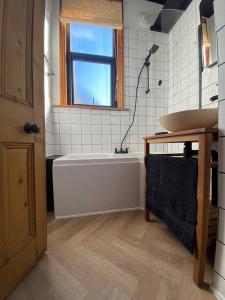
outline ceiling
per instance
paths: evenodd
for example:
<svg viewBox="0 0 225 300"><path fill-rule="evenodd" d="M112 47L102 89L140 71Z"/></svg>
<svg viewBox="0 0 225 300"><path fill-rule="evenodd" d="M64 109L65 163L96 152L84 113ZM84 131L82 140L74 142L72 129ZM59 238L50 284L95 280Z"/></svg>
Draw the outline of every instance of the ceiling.
<svg viewBox="0 0 225 300"><path fill-rule="evenodd" d="M170 31L176 23L183 11L185 11L187 7L188 7L192 0L145 0L147 1L163 5L163 7L156 20L154 24L152 25L150 29L154 31L160 32L169 33Z"/></svg>
<svg viewBox="0 0 225 300"><path fill-rule="evenodd" d="M145 0L151 2L152 2L163 5L165 4L167 0Z"/></svg>
<svg viewBox="0 0 225 300"><path fill-rule="evenodd" d="M124 22L124 26L149 30L150 28L155 22L161 11L163 7L163 5L156 3L144 0L123 0ZM141 22L140 17L140 16L144 16L143 15L147 17L146 22Z"/></svg>
<svg viewBox="0 0 225 300"><path fill-rule="evenodd" d="M200 4L200 13L201 17L210 18L214 13L213 0L202 0Z"/></svg>

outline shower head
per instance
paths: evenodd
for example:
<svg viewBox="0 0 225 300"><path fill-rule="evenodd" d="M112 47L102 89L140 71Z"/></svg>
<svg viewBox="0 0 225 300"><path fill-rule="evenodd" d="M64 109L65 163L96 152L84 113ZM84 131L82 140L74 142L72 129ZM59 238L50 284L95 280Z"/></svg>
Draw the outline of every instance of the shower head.
<svg viewBox="0 0 225 300"><path fill-rule="evenodd" d="M148 67L149 67L150 63L149 61L152 54L156 53L159 48L159 46L155 44L154 43L152 47L149 51L149 54L148 55L145 59L145 66Z"/></svg>
<svg viewBox="0 0 225 300"><path fill-rule="evenodd" d="M153 44L153 45L149 52L152 54L156 53L159 48L159 46L155 44Z"/></svg>

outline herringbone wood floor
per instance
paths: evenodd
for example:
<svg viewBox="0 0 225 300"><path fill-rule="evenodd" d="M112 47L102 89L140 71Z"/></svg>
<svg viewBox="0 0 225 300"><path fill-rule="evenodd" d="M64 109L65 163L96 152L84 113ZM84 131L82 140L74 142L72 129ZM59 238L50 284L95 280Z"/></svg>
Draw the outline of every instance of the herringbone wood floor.
<svg viewBox="0 0 225 300"><path fill-rule="evenodd" d="M122 300L133 299L146 300L211 300L216 298L208 291L199 289L192 281L193 258L168 231L166 227L157 221L149 223L144 222L143 212L137 211L87 217L56 221L51 217L48 226L48 251L34 268L7 299L10 300L83 300L100 300L105 299ZM211 273L208 269L206 281L211 281Z"/></svg>

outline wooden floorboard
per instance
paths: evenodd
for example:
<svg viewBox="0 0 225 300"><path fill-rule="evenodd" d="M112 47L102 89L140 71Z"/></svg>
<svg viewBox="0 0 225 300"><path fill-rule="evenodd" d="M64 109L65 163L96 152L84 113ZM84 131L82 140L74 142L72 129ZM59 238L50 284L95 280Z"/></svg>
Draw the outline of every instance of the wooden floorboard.
<svg viewBox="0 0 225 300"><path fill-rule="evenodd" d="M192 282L193 258L173 236L164 225L157 221L147 223L144 219L143 212L135 211L62 220L55 220L50 216L48 223L48 250L40 261L9 296L7 300L110 300L199 300L214 300L215 298L209 291L200 289ZM207 266L206 278L208 282L212 283L212 266Z"/></svg>

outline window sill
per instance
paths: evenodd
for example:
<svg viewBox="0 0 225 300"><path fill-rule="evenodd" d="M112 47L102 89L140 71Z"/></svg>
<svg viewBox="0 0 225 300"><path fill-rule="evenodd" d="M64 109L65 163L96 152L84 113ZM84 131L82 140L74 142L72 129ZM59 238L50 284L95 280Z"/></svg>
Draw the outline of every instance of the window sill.
<svg viewBox="0 0 225 300"><path fill-rule="evenodd" d="M120 108L114 107L102 106L80 105L76 104L78 105L52 105L53 107L70 108L75 108L96 110L102 110L119 111L129 111L129 109L127 108Z"/></svg>

